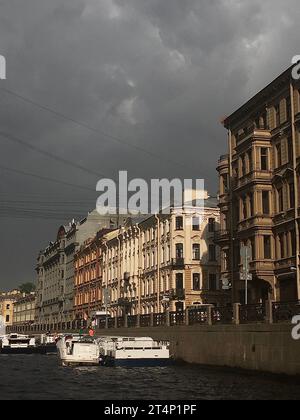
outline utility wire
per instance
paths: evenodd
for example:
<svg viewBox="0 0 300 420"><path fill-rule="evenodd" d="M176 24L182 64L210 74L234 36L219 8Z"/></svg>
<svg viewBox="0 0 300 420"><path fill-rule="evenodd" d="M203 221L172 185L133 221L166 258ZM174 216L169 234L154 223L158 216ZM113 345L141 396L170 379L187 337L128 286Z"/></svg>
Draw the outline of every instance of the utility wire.
<svg viewBox="0 0 300 420"><path fill-rule="evenodd" d="M43 201L23 200L11 200L1 199L1 203L16 204L30 204L49 205L56 205L60 206L71 205L78 205L87 204L88 202L92 202L92 200L80 201Z"/></svg>
<svg viewBox="0 0 300 420"><path fill-rule="evenodd" d="M71 166L77 169L79 169L92 175L95 175L99 177L108 177L105 175L97 172L83 166L61 157L50 152L46 151L23 140L6 132L0 131L0 136L8 140L16 143L24 147L28 148L45 156L52 159L64 164Z"/></svg>
<svg viewBox="0 0 300 420"><path fill-rule="evenodd" d="M84 186L70 183L52 178L46 177L44 176L31 173L20 170L15 169L1 165L0 166L0 170L2 170L14 173L21 175L28 176L39 179L45 181L54 183L84 190L89 191L95 192L97 190Z"/></svg>
<svg viewBox="0 0 300 420"><path fill-rule="evenodd" d="M161 161L164 161L176 166L185 167L182 163L174 161L152 152L140 146L131 143L114 135L112 135L101 130L95 128L91 126L84 122L79 121L74 118L70 117L55 110L47 106L40 104L33 100L17 93L9 89L5 88L0 88L0 90L21 100L41 109L50 113L57 117L62 118L79 126L89 130L104 137L106 137L115 142L122 145L126 145L127 147L132 148L138 151Z"/></svg>

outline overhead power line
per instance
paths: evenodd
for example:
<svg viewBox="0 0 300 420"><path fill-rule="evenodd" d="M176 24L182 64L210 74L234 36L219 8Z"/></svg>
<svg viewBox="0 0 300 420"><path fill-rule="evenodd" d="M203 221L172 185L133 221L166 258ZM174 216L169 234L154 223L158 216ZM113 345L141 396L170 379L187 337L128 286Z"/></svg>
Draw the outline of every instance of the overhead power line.
<svg viewBox="0 0 300 420"><path fill-rule="evenodd" d="M92 175L95 175L99 177L108 177L105 175L100 173L76 163L44 150L17 137L6 132L0 131L0 136L8 140L18 144L24 147L28 148L45 156L59 162L73 167L88 173Z"/></svg>
<svg viewBox="0 0 300 420"><path fill-rule="evenodd" d="M88 130L94 133L98 134L111 140L119 144L124 145L161 161L163 161L176 166L185 167L182 163L174 161L161 155L155 153L149 150L135 144L129 142L114 135L105 132L99 129L93 127L84 122L79 121L71 117L61 113L47 106L40 104L35 101L9 89L5 88L0 88L0 90L21 100L32 105L50 113L60 118L64 119Z"/></svg>
<svg viewBox="0 0 300 420"><path fill-rule="evenodd" d="M14 173L21 175L32 177L37 179L62 185L74 188L82 189L83 190L95 192L97 190L88 187L71 183L52 178L27 172L20 170L15 169L1 165L0 166L0 170L2 170Z"/></svg>
<svg viewBox="0 0 300 420"><path fill-rule="evenodd" d="M34 204L50 206L62 206L73 205L71 206L78 205L82 205L93 202L91 201L93 200L79 201L49 201L29 200L10 200L2 199L1 197L1 203L8 204Z"/></svg>

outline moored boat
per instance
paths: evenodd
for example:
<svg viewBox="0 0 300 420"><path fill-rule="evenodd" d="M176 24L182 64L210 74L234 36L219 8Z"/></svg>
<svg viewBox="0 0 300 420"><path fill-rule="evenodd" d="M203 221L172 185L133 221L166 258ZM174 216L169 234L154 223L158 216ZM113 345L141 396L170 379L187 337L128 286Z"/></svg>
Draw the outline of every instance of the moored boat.
<svg viewBox="0 0 300 420"><path fill-rule="evenodd" d="M171 364L172 360L170 356L169 343L167 342L156 341L148 337L103 337L98 340L98 342L100 349L101 358L103 366L118 366L141 367L147 367L166 366Z"/></svg>
<svg viewBox="0 0 300 420"><path fill-rule="evenodd" d="M40 342L38 346L38 347L40 354L50 355L53 354L57 354L57 344L56 346L57 341L59 338L59 336L48 334L46 335L42 335L40 338Z"/></svg>
<svg viewBox="0 0 300 420"><path fill-rule="evenodd" d="M37 347L35 338L27 335L14 334L10 334L2 337L0 341L0 354L35 354L39 352Z"/></svg>
<svg viewBox="0 0 300 420"><path fill-rule="evenodd" d="M93 366L99 365L100 361L100 352L99 347L93 338L87 336L71 335L66 336L62 337L57 341L57 345L58 355L60 359L63 366Z"/></svg>

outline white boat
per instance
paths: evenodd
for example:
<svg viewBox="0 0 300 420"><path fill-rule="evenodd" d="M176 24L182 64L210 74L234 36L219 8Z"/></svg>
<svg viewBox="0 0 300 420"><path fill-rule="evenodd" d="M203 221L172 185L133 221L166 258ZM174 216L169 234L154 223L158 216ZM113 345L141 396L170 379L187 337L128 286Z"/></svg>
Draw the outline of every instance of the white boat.
<svg viewBox="0 0 300 420"><path fill-rule="evenodd" d="M99 347L93 338L86 336L73 335L69 335L60 338L57 342L58 355L60 359L63 366L78 366L95 365L99 365L100 361L100 352Z"/></svg>
<svg viewBox="0 0 300 420"><path fill-rule="evenodd" d="M156 341L148 337L103 337L98 340L102 364L108 366L132 366L136 367L153 366L165 366L170 364L172 360L171 361L169 346L169 342Z"/></svg>
<svg viewBox="0 0 300 420"><path fill-rule="evenodd" d="M2 337L0 341L0 354L31 354L38 353L38 349L36 345L36 341L34 337L29 336L25 335L14 334L10 334Z"/></svg>
<svg viewBox="0 0 300 420"><path fill-rule="evenodd" d="M57 348L56 344L59 337L58 335L44 334L42 336L41 334L39 348L41 354L45 354L48 355L53 354L57 354Z"/></svg>

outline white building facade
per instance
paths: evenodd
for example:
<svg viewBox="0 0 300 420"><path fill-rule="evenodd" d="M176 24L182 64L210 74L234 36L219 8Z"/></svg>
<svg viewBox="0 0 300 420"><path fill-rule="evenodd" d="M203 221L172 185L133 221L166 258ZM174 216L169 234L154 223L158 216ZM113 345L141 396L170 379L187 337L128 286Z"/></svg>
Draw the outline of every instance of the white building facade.
<svg viewBox="0 0 300 420"><path fill-rule="evenodd" d="M129 219L126 225L121 229L110 233L106 236L102 251L102 288L109 288L110 304L110 312L113 317L121 315L125 313L133 315L140 314L161 313L168 309L172 311L181 311L196 304L203 304L226 305L228 301L228 294L223 291L220 276L220 255L219 248L215 243L215 233L219 229L220 215L216 200L212 199L206 196L203 208L185 207L180 209L172 208L170 214L162 214L143 218L139 221L135 219Z"/></svg>

